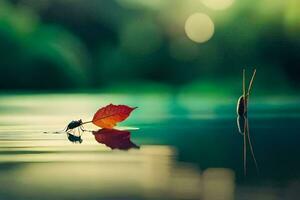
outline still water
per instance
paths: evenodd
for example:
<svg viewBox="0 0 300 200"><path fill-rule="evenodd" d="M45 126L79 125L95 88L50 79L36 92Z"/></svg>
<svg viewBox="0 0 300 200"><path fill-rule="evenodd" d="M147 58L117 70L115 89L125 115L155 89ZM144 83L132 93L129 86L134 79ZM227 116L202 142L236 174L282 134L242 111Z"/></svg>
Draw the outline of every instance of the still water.
<svg viewBox="0 0 300 200"><path fill-rule="evenodd" d="M298 98L251 98L249 115L249 134L258 166L256 170L249 146L244 150L244 137L238 130L235 109L236 99L212 99L199 96L186 96L162 94L125 95L109 94L90 95L86 94L71 94L23 95L0 95L0 199L164 199L205 199L213 200L252 199L298 199L300 186L300 138L299 134L300 122L300 107ZM94 134L87 132L82 133L82 143L71 143L66 134L45 134L44 131L55 131L63 129L71 120L89 121L97 109L110 103L140 107L124 122L119 124L117 129L130 132L130 140L110 139L110 143L102 144ZM96 126L90 125L86 129L98 130ZM121 143L126 151L117 148Z"/></svg>

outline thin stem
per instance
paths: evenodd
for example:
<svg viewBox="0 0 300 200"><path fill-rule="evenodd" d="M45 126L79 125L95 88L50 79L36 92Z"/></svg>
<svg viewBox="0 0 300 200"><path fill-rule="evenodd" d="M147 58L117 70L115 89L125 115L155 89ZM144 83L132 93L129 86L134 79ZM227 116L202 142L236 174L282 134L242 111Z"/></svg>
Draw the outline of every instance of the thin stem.
<svg viewBox="0 0 300 200"><path fill-rule="evenodd" d="M81 125L88 124L86 123L91 123L93 121L88 121L86 122L82 122Z"/></svg>
<svg viewBox="0 0 300 200"><path fill-rule="evenodd" d="M247 123L246 118L244 118L245 125L244 126L244 144L243 149L244 153L243 151L244 155L243 154L244 161L244 176L248 175L247 174L247 139L246 141L247 127L246 129Z"/></svg>
<svg viewBox="0 0 300 200"><path fill-rule="evenodd" d="M243 96L244 97L246 92L245 89L245 69L243 69L243 80L242 81L244 82L242 82Z"/></svg>
<svg viewBox="0 0 300 200"><path fill-rule="evenodd" d="M251 80L249 84L249 85L247 94L249 97L250 93L252 86L256 73L256 69L255 68L251 79Z"/></svg>
<svg viewBox="0 0 300 200"><path fill-rule="evenodd" d="M243 80L242 84L243 92L243 99L244 109L244 113L243 113L244 115L247 111L247 109L246 105L247 107L246 100L246 93L245 78L245 69L243 69Z"/></svg>
<svg viewBox="0 0 300 200"><path fill-rule="evenodd" d="M250 149L254 162L254 163L258 174L259 172L259 170L257 162L255 156L253 148L251 142L250 135L250 131L248 130L250 130L248 122L248 118L247 121L247 125L248 139Z"/></svg>

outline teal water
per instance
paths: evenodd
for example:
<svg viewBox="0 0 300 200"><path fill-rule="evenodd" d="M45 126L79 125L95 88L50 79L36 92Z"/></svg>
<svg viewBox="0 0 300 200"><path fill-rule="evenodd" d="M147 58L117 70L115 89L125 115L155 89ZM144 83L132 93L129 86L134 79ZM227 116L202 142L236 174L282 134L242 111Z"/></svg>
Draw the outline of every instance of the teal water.
<svg viewBox="0 0 300 200"><path fill-rule="evenodd" d="M300 107L298 98L252 98L250 103L249 120L250 135L254 152L258 165L257 172L249 148L247 148L246 176L244 172L244 137L238 130L235 109L236 98L215 99L198 96L188 96L161 94L148 94L130 95L104 94L98 95L78 94L58 95L0 95L0 199L289 199L297 196L300 185L299 131ZM97 142L93 134L86 132L82 135L82 143L71 143L65 134L44 134L43 131L55 131L63 129L71 120L89 121L97 109L110 103L140 107L124 122L119 124L118 129L131 131L131 141L141 148L126 151L114 150ZM97 128L89 124L88 129L97 130Z"/></svg>

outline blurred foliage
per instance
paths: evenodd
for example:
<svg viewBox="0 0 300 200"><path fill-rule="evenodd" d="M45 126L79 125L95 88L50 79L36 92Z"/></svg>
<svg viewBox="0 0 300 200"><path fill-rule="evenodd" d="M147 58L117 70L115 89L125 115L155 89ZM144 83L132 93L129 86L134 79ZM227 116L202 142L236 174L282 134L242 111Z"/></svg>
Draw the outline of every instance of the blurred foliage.
<svg viewBox="0 0 300 200"><path fill-rule="evenodd" d="M188 92L220 93L220 95L239 92L241 83L241 68L247 68L249 73L255 66L258 70L257 83L257 90L262 93L279 91L292 93L296 91L300 84L299 74L300 52L300 13L297 9L300 5L299 0L277 0L235 1L231 6L224 10L215 10L205 6L201 0L146 0L142 1L134 0L91 0L87 1L79 0L0 0L0 68L3 76L0 80L1 89L53 90L82 89L123 88L128 82L128 90L136 91L136 85L141 90L143 85L148 88L154 85L153 89L168 87ZM207 14L213 20L215 27L215 32L212 38L205 43L195 43L186 36L184 26L186 19L195 12L201 12Z"/></svg>

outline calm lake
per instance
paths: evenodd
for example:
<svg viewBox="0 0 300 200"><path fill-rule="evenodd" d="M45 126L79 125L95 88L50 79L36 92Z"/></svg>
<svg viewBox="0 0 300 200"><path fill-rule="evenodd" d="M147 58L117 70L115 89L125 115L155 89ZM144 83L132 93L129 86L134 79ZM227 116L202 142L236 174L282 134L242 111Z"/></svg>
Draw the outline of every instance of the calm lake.
<svg viewBox="0 0 300 200"><path fill-rule="evenodd" d="M291 97L281 98L251 98L248 118L250 138L259 169L256 169L249 144L246 149L246 167L244 161L244 141L249 139L238 131L236 111L236 99L215 99L198 96L189 96L162 94L138 94L134 95L112 94L58 94L30 95L21 94L17 95L0 95L0 199L129 199L203 199L207 200L256 199L297 199L300 194L300 98ZM82 133L82 143L71 143L66 134L45 134L44 131L60 131L72 120L90 121L97 109L111 103L138 107L125 122L120 123L117 128L131 132L131 142L140 147L127 150L112 149L96 141L93 133L87 132ZM99 128L88 124L87 129L94 130Z"/></svg>

